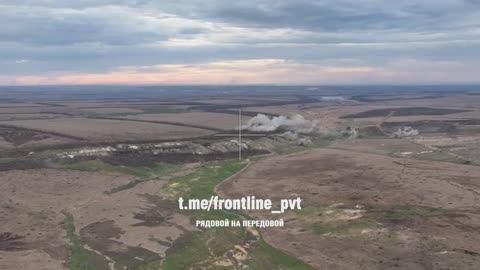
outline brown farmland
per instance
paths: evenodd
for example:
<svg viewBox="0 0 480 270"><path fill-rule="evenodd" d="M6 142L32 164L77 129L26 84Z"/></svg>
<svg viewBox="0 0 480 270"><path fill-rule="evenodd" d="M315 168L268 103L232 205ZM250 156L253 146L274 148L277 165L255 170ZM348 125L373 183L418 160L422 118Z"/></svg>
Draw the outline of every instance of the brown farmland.
<svg viewBox="0 0 480 270"><path fill-rule="evenodd" d="M9 121L3 122L4 124L41 131L54 132L65 135L78 137L94 141L124 141L147 140L158 140L194 137L211 134L210 131L194 128L168 125L153 123L136 122L132 121L95 119L75 118L67 119L37 120L13 121Z"/></svg>
<svg viewBox="0 0 480 270"><path fill-rule="evenodd" d="M264 237L275 246L311 263L320 269L473 269L480 264L480 236L478 232L480 225L480 168L452 164L389 158L384 156L344 151L323 149L285 156L267 158L251 166L240 174L217 187L220 194L232 198L251 195L261 198L271 198L274 202L284 198L303 197L305 209L281 215L286 222L285 228L263 229ZM269 212L252 212L247 213L258 219L271 219L277 217Z"/></svg>

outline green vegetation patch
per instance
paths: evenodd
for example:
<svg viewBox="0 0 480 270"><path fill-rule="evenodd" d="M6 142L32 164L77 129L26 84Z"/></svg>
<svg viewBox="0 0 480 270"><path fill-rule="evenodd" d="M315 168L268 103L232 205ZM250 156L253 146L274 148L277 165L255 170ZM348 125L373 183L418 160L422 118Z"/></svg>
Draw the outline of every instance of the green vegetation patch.
<svg viewBox="0 0 480 270"><path fill-rule="evenodd" d="M234 160L227 160L223 161L206 163L194 172L185 176L171 179L168 184L162 187L162 195L171 198L176 199L181 196L185 198L208 199L213 195L215 195L214 190L215 186L240 170L246 165L246 162Z"/></svg>
<svg viewBox="0 0 480 270"><path fill-rule="evenodd" d="M135 179L133 180L128 182L128 183L121 185L115 187L110 190L105 192L107 194L113 194L122 191L132 188L141 183L147 181L146 179Z"/></svg>
<svg viewBox="0 0 480 270"><path fill-rule="evenodd" d="M76 234L73 216L68 213L64 213L65 217L64 222L64 228L66 232L67 237L72 245L71 250L71 255L67 263L68 268L71 270L76 270L109 269L109 265L104 258L97 254L87 250L84 248L83 243L78 235Z"/></svg>
<svg viewBox="0 0 480 270"><path fill-rule="evenodd" d="M136 250L132 247L128 247L127 253L108 251L107 246L115 244L115 240L105 238L100 235L103 230L98 229L100 224L92 224L81 230L82 237L92 247L103 252L115 261L118 265L140 270L201 269L236 269L226 258L225 254L248 241L252 241L252 233L245 228L239 227L217 228L211 228L200 231L187 232L173 242L172 246L167 251L164 259L155 258L150 254L144 254L145 250ZM247 165L247 161L225 160L205 163L189 175L172 178L161 190L160 196L147 196L153 207L135 215L143 222L136 225L152 226L168 221L169 213L178 212L177 203L177 197L201 199L208 199L215 194L214 189L219 183L239 171ZM258 233L255 243L241 263L249 269L294 269L304 270L313 268L297 259L268 245ZM91 258L83 247L79 237L75 233L72 219L68 223L69 237L74 245L71 269L103 269L103 267L92 267ZM240 220L244 218L244 214L232 211L220 211L182 211L181 214L189 216L193 222L200 219L213 220ZM71 168L93 170L117 171L119 166L115 166L97 161L91 161L69 166ZM179 170L168 166L160 165L154 168L148 168L149 173L156 175ZM147 179L136 179L124 185L114 188L111 192L116 192L130 188ZM143 263L133 259L134 256L145 258Z"/></svg>
<svg viewBox="0 0 480 270"><path fill-rule="evenodd" d="M236 245L240 245L245 241L247 237L245 228L212 228L204 231L187 234L176 240L173 246L168 250L164 261L161 268L145 268L148 269L160 269L164 270L187 269L236 269L232 266L225 262L224 254ZM257 246L253 249L248 251L248 258L241 262L249 269L263 269L268 270L273 269L312 270L313 268L301 261L267 244L263 239L259 239Z"/></svg>
<svg viewBox="0 0 480 270"><path fill-rule="evenodd" d="M233 269L233 267L225 268L225 265L221 265L219 262L223 261L223 255L234 246L241 244L244 238L244 230L241 228L212 228L204 231L186 234L175 241L172 247L167 250L166 256L161 269L165 270L188 269L201 269L202 267L205 269Z"/></svg>
<svg viewBox="0 0 480 270"><path fill-rule="evenodd" d="M251 235L245 228L237 227L211 228L200 231L186 233L175 241L167 251L166 256L162 262L155 262L144 266L142 270L164 269L162 270L185 269L235 269L224 256L229 251L251 239ZM174 200L181 196L186 199L190 198L207 199L214 194L214 187L246 166L246 162L234 160L226 160L217 162L209 162L200 167L193 173L189 175L172 179L162 189L162 197ZM268 245L259 234L257 244L253 249L247 251L248 255L242 263L249 269L312 269L311 267L295 258ZM244 215L231 211L185 211L181 213L189 215L193 222L200 219L217 220L241 220Z"/></svg>
<svg viewBox="0 0 480 270"><path fill-rule="evenodd" d="M164 259L155 259L153 255L138 247L125 247L126 253L108 250L108 246L119 244L107 237L105 228L109 228L106 223L94 223L81 230L82 238L94 249L99 250L115 260L116 264L131 269L149 270L190 269L236 269L225 257L226 253L251 240L251 233L245 228L238 227L220 228L211 228L200 231L187 232L177 239L167 251ZM248 162L232 160L205 163L189 175L173 178L162 188L160 196L149 198L156 208L137 214L142 221L154 226L165 221L169 216L158 216L160 209L162 214L169 209L161 208L166 206L172 211L178 211L176 204L177 197L206 199L215 194L214 189L216 185L245 167ZM243 263L248 269L312 269L311 267L295 258L270 246L258 234L256 244L248 253ZM69 239L72 243L72 257L69 263L70 269L78 270L95 269L108 269L108 265L104 260L101 266L87 249L85 250L79 236L76 235L72 215L67 215L65 225ZM240 220L245 217L237 212L221 211L184 211L181 213L190 216L192 223L199 219L220 220ZM118 166L114 166L101 162L84 162L72 167L93 170L116 170ZM145 179L136 179L111 191L117 192L134 186ZM155 174L159 174L171 171L170 167L159 166L155 168L149 168L149 171ZM133 259L135 257L145 258L144 262ZM153 213L156 209L158 213Z"/></svg>
<svg viewBox="0 0 480 270"><path fill-rule="evenodd" d="M71 214L65 214L64 227L66 231L68 239L69 239L72 245L72 254L68 262L68 268L74 270L93 269L93 265L91 263L87 252L84 248L80 238L76 235L73 217Z"/></svg>
<svg viewBox="0 0 480 270"><path fill-rule="evenodd" d="M142 177L164 176L170 174L179 170L182 166L172 164L160 163L153 167L137 167L118 165L113 165L106 162L102 160L96 159L94 160L89 160L81 161L64 165L64 168L67 169L85 171L94 171L115 172L127 174Z"/></svg>

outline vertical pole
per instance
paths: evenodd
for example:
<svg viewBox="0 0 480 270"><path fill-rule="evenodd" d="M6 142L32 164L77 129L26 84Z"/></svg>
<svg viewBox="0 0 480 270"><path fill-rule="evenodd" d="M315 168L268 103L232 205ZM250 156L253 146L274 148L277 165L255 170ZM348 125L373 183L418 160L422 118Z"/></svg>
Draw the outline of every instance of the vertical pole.
<svg viewBox="0 0 480 270"><path fill-rule="evenodd" d="M241 108L239 108L239 136L238 140L239 152L239 160L243 159L242 158L242 136L242 121Z"/></svg>

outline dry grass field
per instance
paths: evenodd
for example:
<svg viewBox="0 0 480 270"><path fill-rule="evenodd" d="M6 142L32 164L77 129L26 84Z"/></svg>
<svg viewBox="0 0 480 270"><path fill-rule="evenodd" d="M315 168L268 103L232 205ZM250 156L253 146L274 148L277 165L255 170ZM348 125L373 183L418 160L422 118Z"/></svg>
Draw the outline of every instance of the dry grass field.
<svg viewBox="0 0 480 270"><path fill-rule="evenodd" d="M63 118L67 116L62 115L47 113L40 113L42 114L35 113L30 113L32 114L27 113L23 114L12 113L10 114L0 114L0 121L24 120L37 119L46 119L59 118Z"/></svg>
<svg viewBox="0 0 480 270"><path fill-rule="evenodd" d="M180 123L197 125L209 127L219 129L230 130L238 128L238 116L234 114L215 113L203 112L193 112L189 113L177 113L173 114L169 113L155 114L141 114L123 117L129 119L134 119L154 121L158 121ZM245 116L241 117L245 122L251 117Z"/></svg>
<svg viewBox="0 0 480 270"><path fill-rule="evenodd" d="M237 176L221 184L217 189L221 195L233 198L250 195L275 201L285 198L303 197L305 209L287 213L281 216L287 223L285 228L261 230L269 243L296 256L320 269L475 269L480 263L480 250L478 230L480 223L480 168L443 163L390 158L385 156L346 151L321 149L292 155L267 158L254 164ZM275 218L274 213L251 211L249 215L259 219Z"/></svg>
<svg viewBox="0 0 480 270"><path fill-rule="evenodd" d="M84 250L93 259L94 269L109 269L109 263L113 265L110 257L98 254L107 253L107 248L114 250L116 255L109 255L117 261L116 268L129 267L136 261L135 257L163 256L170 243L188 229L194 231L187 218L180 216L173 216L170 224L159 226L144 226L136 225L143 222L134 215L150 207L149 196L155 197L168 178L160 178L139 184L132 190L111 194L104 193L132 181L132 176L115 172L102 173L73 170L40 169L35 170L0 172L1 183L0 196L2 232L17 237L19 240L0 242L0 269L10 269L21 262L23 269L68 269L69 257L73 256L69 248L71 239L65 226L71 226L75 230L70 233L77 235L81 233L87 243ZM127 260L131 264L124 264Z"/></svg>
<svg viewBox="0 0 480 270"><path fill-rule="evenodd" d="M80 118L69 118L67 119L35 120L13 121L7 121L2 123L9 125L41 131L53 132L69 136L73 136L94 141L124 141L147 140L158 140L173 139L191 137L196 137L211 134L211 131L194 128L153 123L149 123L119 120L90 119Z"/></svg>
<svg viewBox="0 0 480 270"><path fill-rule="evenodd" d="M424 92L413 89L409 92L333 89L254 92L243 97L236 93L225 94L218 90L160 94L151 91L121 94L67 91L47 92L36 100L29 93L9 94L12 103L1 101L0 110L0 269L118 270L123 269L153 270L192 269L285 269L382 270L387 269L418 270L476 270L480 264L480 118L479 95L474 92ZM252 195L278 202L281 198L303 198L302 209L278 214L262 211L195 211L181 212L176 203L179 196L187 198L208 198L216 193L230 198ZM237 161L239 147L235 133L224 134L238 126L238 106L244 111L243 122L248 121L258 113L289 116L299 114L316 125L312 132L298 129L294 122L287 126L283 117L268 123L277 126L269 132L253 134L247 131L242 146L243 160ZM278 228L199 228L194 225L196 219L237 219L283 219L286 226ZM412 134L398 133L408 127Z"/></svg>
<svg viewBox="0 0 480 270"><path fill-rule="evenodd" d="M111 107L100 107L98 108L80 108L79 111L83 112L101 114L120 114L143 113L143 110L135 108L131 108Z"/></svg>

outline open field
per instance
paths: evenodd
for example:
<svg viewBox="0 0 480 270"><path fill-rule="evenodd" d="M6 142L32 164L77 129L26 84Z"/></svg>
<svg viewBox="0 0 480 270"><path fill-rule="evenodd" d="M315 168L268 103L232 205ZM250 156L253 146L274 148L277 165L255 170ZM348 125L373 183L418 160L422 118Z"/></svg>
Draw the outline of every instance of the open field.
<svg viewBox="0 0 480 270"><path fill-rule="evenodd" d="M229 269L283 270L288 269L378 270L391 269L419 270L442 269L476 270L480 264L480 107L477 88L397 87L224 86L119 88L105 86L100 92L94 86L44 91L29 88L5 92L0 109L0 269L124 270ZM276 214L267 211L205 210L191 211L179 210L177 198L208 198L216 194L231 198L253 196L273 200L275 209L280 199L301 197L303 209ZM220 227L204 228L195 226L195 220L284 219L284 227L272 228ZM239 107L243 112L244 136L239 143L237 131ZM240 148L243 160L237 161Z"/></svg>
<svg viewBox="0 0 480 270"><path fill-rule="evenodd" d="M141 114L130 116L126 116L122 118L130 119L143 120L156 121L177 123L181 123L193 125L198 125L213 128L227 130L238 129L238 116L233 114L212 113L206 112L193 112L189 113L180 113L172 114L168 113L156 114ZM243 120L247 121L250 117L244 115Z"/></svg>
<svg viewBox="0 0 480 270"><path fill-rule="evenodd" d="M457 94L447 93L445 94L437 94L435 98L426 98L410 100L401 100L398 95L390 96L388 101L383 102L381 103L390 106L403 106L407 101L410 106L422 106L443 107L447 107L456 106L473 109L480 109L480 96L466 93L459 93Z"/></svg>
<svg viewBox="0 0 480 270"><path fill-rule="evenodd" d="M480 264L480 251L478 230L480 223L479 213L480 191L480 169L458 165L390 158L383 156L344 151L323 149L285 156L268 158L250 166L248 170L220 185L217 189L221 194L233 198L250 195L262 198L270 198L274 201L300 195L305 203L305 209L283 215L284 219L288 220L286 228L261 230L267 241L275 246L304 260L321 269L471 269ZM247 213L259 219L274 219L273 213L252 211Z"/></svg>
<svg viewBox="0 0 480 270"><path fill-rule="evenodd" d="M370 110L366 111L356 114L344 116L341 118L361 118L376 117L397 116L402 116L425 115L445 115L457 113L469 112L469 110L450 109L442 108L420 107L402 107L398 108L394 108L382 109Z"/></svg>
<svg viewBox="0 0 480 270"><path fill-rule="evenodd" d="M78 141L76 137L70 136L63 136L65 135L49 132L41 132L27 129L23 129L12 126L8 126L0 125L0 148L8 149L15 148L20 148L36 146L46 146L59 144L63 144L74 143Z"/></svg>
<svg viewBox="0 0 480 270"><path fill-rule="evenodd" d="M80 111L84 112L100 114L120 114L137 113L141 113L144 111L139 109L129 108L105 107L101 108L103 107L99 108L81 108Z"/></svg>
<svg viewBox="0 0 480 270"><path fill-rule="evenodd" d="M16 238L1 243L0 248L0 267L8 267L19 261L18 256L25 256L23 264L27 269L35 267L35 263L40 262L47 269L137 269L156 269L157 264L163 269L189 269L198 264L212 263L226 267L236 265L268 265L273 268L306 269L312 268L271 247L260 239L256 231L221 229L209 229L202 231L190 224L191 218L220 218L237 217L236 213L213 212L207 216L200 212L182 212L175 208L176 196L193 196L204 198L213 194L215 185L242 168L246 163L231 161L225 161L220 163L190 164L179 167L161 166L147 170L149 174L139 173L140 168L117 168L99 163L85 163L67 167L74 170L34 170L2 172L2 179L2 231ZM242 248L248 250L250 261L234 257L229 259L223 256L238 245L245 245L245 240L255 236L255 245ZM205 258L194 248L212 252ZM128 174L139 178L139 182L133 185ZM28 198L36 194L32 201ZM12 193L9 197L3 195Z"/></svg>
<svg viewBox="0 0 480 270"><path fill-rule="evenodd" d="M152 169L142 168L109 167L90 164L84 164L80 166L68 166L73 170L55 169L48 169L2 172L1 220L3 233L20 237L18 241L13 241L4 249L0 249L0 267L4 268L16 260L18 255L31 254L32 260L24 262L25 269L35 268L35 262L48 261L43 267L47 269L84 269L89 266L93 269L110 269L110 258L115 258L118 267L122 269L123 265L130 267L134 264L144 264L133 258L138 256L146 258L157 259L168 247L169 243L188 229L194 230L187 219L177 215L171 216L172 220L161 226L139 225L144 214L142 209L150 207L149 196L155 197L169 178L182 176L191 172L198 165L194 164L180 167L173 167L160 164ZM127 188L133 177L143 180L136 185ZM110 244L114 254L101 255ZM71 243L74 247L70 252L68 247ZM22 253L18 254L10 251L17 250Z"/></svg>
<svg viewBox="0 0 480 270"><path fill-rule="evenodd" d="M338 141L331 145L332 149L333 148L347 149L359 152L372 153L387 155L392 155L396 154L400 155L403 153L414 153L431 150L428 147L418 144L406 139L394 139L388 138L380 139L378 138L374 139L370 139L365 139L352 140Z"/></svg>
<svg viewBox="0 0 480 270"><path fill-rule="evenodd" d="M16 171L2 172L0 176L2 180L1 187L1 214L2 232L20 236L18 243L5 250L0 250L0 269L13 269L7 265L19 262L26 269L35 269L39 264L42 269L67 269L63 264L67 261L70 255L69 242L62 226L65 216L61 213L69 207L76 208L101 195L101 190L105 190L111 187L128 181L127 177L119 175L100 175L91 173L60 170L36 170L32 171ZM8 250L19 247L20 255ZM26 256L22 259L17 257L21 255Z"/></svg>
<svg viewBox="0 0 480 270"><path fill-rule="evenodd" d="M33 106L31 107L1 107L0 110L0 114L33 114L37 113L56 114L68 114L70 109L62 107L42 106Z"/></svg>
<svg viewBox="0 0 480 270"><path fill-rule="evenodd" d="M42 104L36 103L25 103L21 102L15 103L10 103L0 102L0 108L13 108L30 107L40 107L47 106Z"/></svg>
<svg viewBox="0 0 480 270"><path fill-rule="evenodd" d="M147 140L153 140L172 139L189 137L193 137L210 134L212 132L195 128L150 123L116 120L93 119L77 118L70 118L68 119L36 120L10 121L3 122L4 124L18 127L62 134L69 136L74 136L93 141L124 141Z"/></svg>
<svg viewBox="0 0 480 270"><path fill-rule="evenodd" d="M24 120L43 119L47 119L58 118L67 117L64 115L55 114L47 113L40 113L42 114L34 113L30 114L26 113L27 114L21 114L14 113L10 114L0 114L0 121Z"/></svg>

